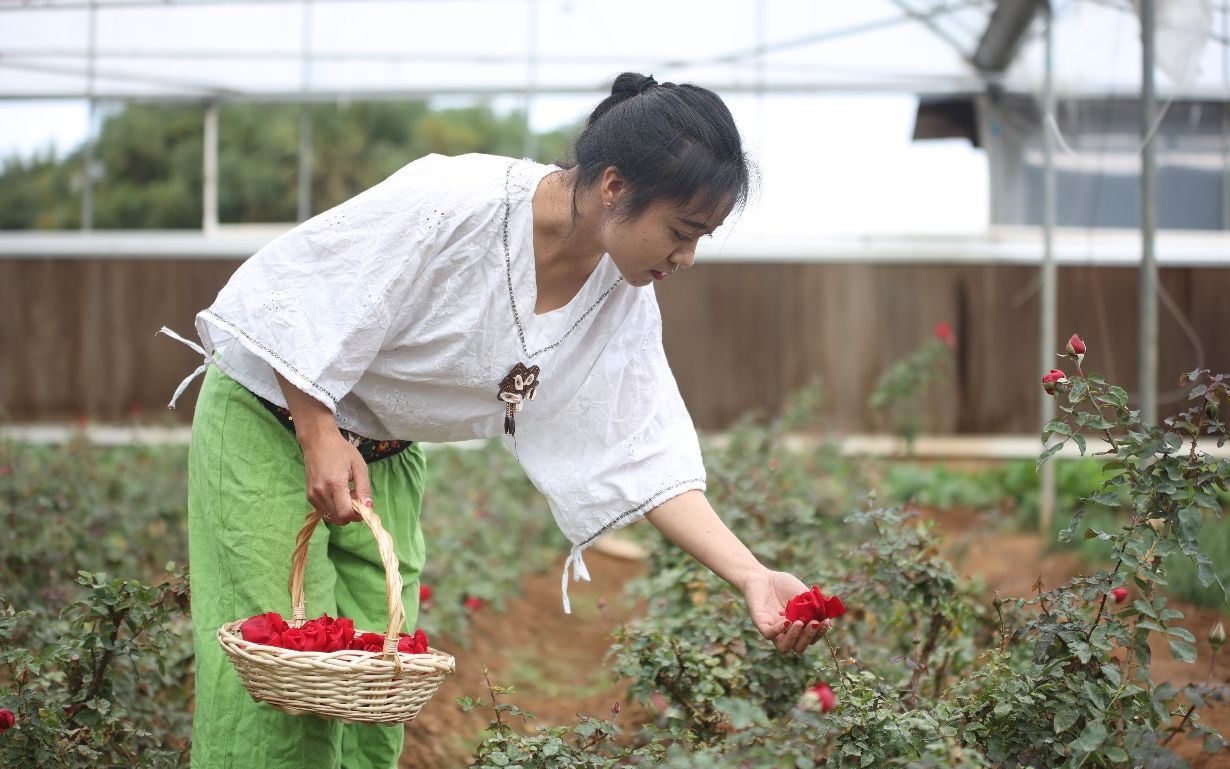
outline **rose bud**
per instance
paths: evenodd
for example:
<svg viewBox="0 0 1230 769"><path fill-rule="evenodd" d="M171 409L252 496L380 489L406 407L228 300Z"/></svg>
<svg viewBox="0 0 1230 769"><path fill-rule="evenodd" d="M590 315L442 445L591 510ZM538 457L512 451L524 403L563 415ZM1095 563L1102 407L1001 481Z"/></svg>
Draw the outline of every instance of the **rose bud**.
<svg viewBox="0 0 1230 769"><path fill-rule="evenodd" d="M1067 354L1080 360L1085 355L1086 349L1085 344L1078 334L1073 334L1067 342L1066 350Z"/></svg>
<svg viewBox="0 0 1230 769"><path fill-rule="evenodd" d="M8 729L13 727L16 721L14 713L10 710L6 708L0 708L0 734L2 734Z"/></svg>
<svg viewBox="0 0 1230 769"><path fill-rule="evenodd" d="M1226 632L1222 622L1218 621L1211 629L1208 636L1209 642L1214 652L1219 650L1226 640Z"/></svg>
<svg viewBox="0 0 1230 769"><path fill-rule="evenodd" d="M1116 604L1122 604L1128 599L1128 590L1123 587L1116 587L1111 592L1111 596Z"/></svg>
<svg viewBox="0 0 1230 769"><path fill-rule="evenodd" d="M800 699L799 704L800 709L813 711L818 709L823 713L829 712L836 706L836 696L827 683L819 683L806 691Z"/></svg>
<svg viewBox="0 0 1230 769"><path fill-rule="evenodd" d="M621 711L621 705L618 701L612 705L611 709L612 717L618 716Z"/></svg>
<svg viewBox="0 0 1230 769"><path fill-rule="evenodd" d="M419 597L420 603L426 603L431 601L433 593L431 588L426 585L420 585Z"/></svg>
<svg viewBox="0 0 1230 769"><path fill-rule="evenodd" d="M1205 414L1209 419L1216 420L1219 414L1219 401L1215 399L1212 399L1207 401L1205 409Z"/></svg>
<svg viewBox="0 0 1230 769"><path fill-rule="evenodd" d="M477 611L483 607L483 602L481 598L473 596L469 596L464 599L463 603L466 608L472 611Z"/></svg>
<svg viewBox="0 0 1230 769"><path fill-rule="evenodd" d="M1061 370L1053 369L1041 379L1045 392L1049 395L1054 395L1058 386L1062 385L1066 385L1068 381L1065 374Z"/></svg>

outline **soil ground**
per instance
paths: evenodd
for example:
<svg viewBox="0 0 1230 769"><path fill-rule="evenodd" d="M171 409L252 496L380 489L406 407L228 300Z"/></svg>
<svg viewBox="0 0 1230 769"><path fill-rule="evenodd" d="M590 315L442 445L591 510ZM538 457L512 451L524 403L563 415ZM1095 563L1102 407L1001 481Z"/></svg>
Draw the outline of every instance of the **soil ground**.
<svg viewBox="0 0 1230 769"><path fill-rule="evenodd" d="M483 668L496 686L513 686L516 692L503 698L538 717L522 730L532 734L533 727L574 723L578 714L606 717L615 701L623 706L618 722L631 735L652 716L649 711L624 701L627 684L615 681L604 662L613 628L644 614L644 605L630 605L624 597L624 583L645 572L645 564L590 551L585 555L593 581L570 584L573 615L561 613L559 574L537 574L527 577L521 594L504 613L480 612L473 619L471 648L463 648L442 637L437 646L455 651L458 672L447 679L417 719L409 725L401 769L441 769L465 766L492 711L462 712L455 699L464 695L489 701ZM1049 550L1040 535L1016 531L987 517L964 511L948 511L934 516L945 535L945 549L961 573L982 579L989 597L996 589L1004 596L1028 596L1039 577L1048 588L1058 586L1074 574L1091 571L1070 552ZM1217 611L1170 603L1186 614L1181 623L1198 638L1199 659L1195 666L1174 661L1163 644L1154 647L1153 679L1178 685L1204 680L1210 653L1206 631L1222 617ZM1206 755L1197 741L1176 742L1176 750L1196 769L1230 769L1230 752ZM1230 735L1230 705L1207 708L1201 718L1225 735ZM1222 652L1213 671L1212 682L1230 685L1230 653Z"/></svg>

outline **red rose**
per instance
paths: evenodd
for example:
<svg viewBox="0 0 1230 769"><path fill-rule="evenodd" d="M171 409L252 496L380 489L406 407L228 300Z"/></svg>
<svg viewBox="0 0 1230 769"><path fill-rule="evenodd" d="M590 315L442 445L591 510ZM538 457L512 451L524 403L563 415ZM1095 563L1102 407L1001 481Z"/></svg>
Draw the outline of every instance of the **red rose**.
<svg viewBox="0 0 1230 769"><path fill-rule="evenodd" d="M784 612L779 612L788 622L799 621L805 623L835 618L846 614L846 608L840 598L833 596L824 596L819 586L813 586L808 592L800 593L789 601Z"/></svg>
<svg viewBox="0 0 1230 769"><path fill-rule="evenodd" d="M325 614L317 621L324 631L324 646L323 651L330 652L348 649L355 636L353 620L346 618L333 618Z"/></svg>
<svg viewBox="0 0 1230 769"><path fill-rule="evenodd" d="M802 709L809 710L819 709L823 713L827 713L836 706L836 697L830 686L825 683L819 683L806 691L800 700L799 705Z"/></svg>
<svg viewBox="0 0 1230 769"><path fill-rule="evenodd" d="M271 612L254 616L243 622L240 627L241 635L245 641L274 646L282 646L281 635L289 629L287 624L278 613Z"/></svg>
<svg viewBox="0 0 1230 769"><path fill-rule="evenodd" d="M431 601L433 593L431 588L426 585L420 585L419 597L420 603L427 603Z"/></svg>
<svg viewBox="0 0 1230 769"><path fill-rule="evenodd" d="M1070 356L1083 356L1086 352L1086 347L1084 342L1077 334L1073 334L1067 342L1066 351Z"/></svg>
<svg viewBox="0 0 1230 769"><path fill-rule="evenodd" d="M1053 369L1042 378L1042 383L1046 393L1052 395L1056 392L1057 386L1067 384L1068 380L1062 370Z"/></svg>
<svg viewBox="0 0 1230 769"><path fill-rule="evenodd" d="M464 599L463 603L466 608L472 611L477 611L483 607L483 602L481 598L473 596L469 596Z"/></svg>
<svg viewBox="0 0 1230 769"><path fill-rule="evenodd" d="M367 632L359 635L354 638L350 646L352 650L379 652L383 652L385 638L382 634Z"/></svg>
<svg viewBox="0 0 1230 769"><path fill-rule="evenodd" d="M1123 587L1113 588L1111 595L1116 604L1122 604L1128 599L1128 590Z"/></svg>
<svg viewBox="0 0 1230 769"><path fill-rule="evenodd" d="M413 635L401 632L398 645L398 651L413 654L424 654L428 653L428 639L423 630L419 627Z"/></svg>
<svg viewBox="0 0 1230 769"><path fill-rule="evenodd" d="M6 708L0 708L0 734L2 734L8 729L14 726L16 719L14 713L10 710Z"/></svg>
<svg viewBox="0 0 1230 769"><path fill-rule="evenodd" d="M939 322L934 328L934 335L951 348L955 347L956 341L951 325L946 322Z"/></svg>

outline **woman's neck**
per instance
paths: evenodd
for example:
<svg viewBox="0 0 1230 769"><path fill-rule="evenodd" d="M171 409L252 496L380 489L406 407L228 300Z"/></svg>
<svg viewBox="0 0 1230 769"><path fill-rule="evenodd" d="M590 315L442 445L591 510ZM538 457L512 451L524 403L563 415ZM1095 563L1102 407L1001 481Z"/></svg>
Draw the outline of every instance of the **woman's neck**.
<svg viewBox="0 0 1230 769"><path fill-rule="evenodd" d="M573 187L576 174L575 169L550 173L539 183L532 200L536 269L540 282L555 283L567 283L577 280L584 281L598 264L604 252L598 224L602 215L601 204L595 195L579 195L577 201L578 215L573 219Z"/></svg>

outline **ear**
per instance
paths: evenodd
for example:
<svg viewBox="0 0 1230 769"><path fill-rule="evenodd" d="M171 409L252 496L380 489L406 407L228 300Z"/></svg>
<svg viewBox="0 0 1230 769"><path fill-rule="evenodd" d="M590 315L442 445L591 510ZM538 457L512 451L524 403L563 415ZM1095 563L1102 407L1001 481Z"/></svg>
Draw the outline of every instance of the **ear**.
<svg viewBox="0 0 1230 769"><path fill-rule="evenodd" d="M624 178L615 166L611 165L605 169L600 179L598 189L603 208L614 207L620 197L625 191L627 186Z"/></svg>

